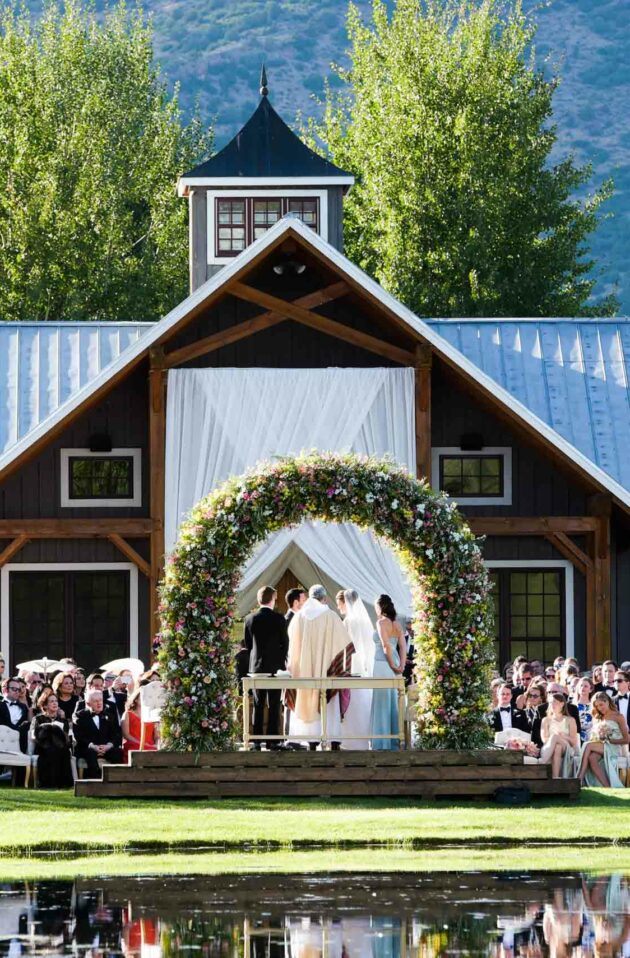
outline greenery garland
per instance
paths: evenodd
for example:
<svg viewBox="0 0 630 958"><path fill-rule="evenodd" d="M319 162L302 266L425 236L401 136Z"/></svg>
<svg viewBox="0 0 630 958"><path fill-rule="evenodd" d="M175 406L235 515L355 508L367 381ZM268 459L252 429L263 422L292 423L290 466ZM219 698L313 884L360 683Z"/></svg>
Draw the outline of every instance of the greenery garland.
<svg viewBox="0 0 630 958"><path fill-rule="evenodd" d="M170 691L162 720L163 745L170 750L197 752L234 749L238 733L235 715L238 695L233 666L234 651L231 634L236 592L243 565L269 534L307 519L352 523L375 532L393 549L412 586L416 640L419 746L425 748L476 748L488 744L489 731L485 716L488 707L492 653L489 582L477 542L452 501L386 460L347 455L313 453L262 464L243 476L231 479L196 505L181 529L178 543L168 559L161 594L160 666Z"/></svg>

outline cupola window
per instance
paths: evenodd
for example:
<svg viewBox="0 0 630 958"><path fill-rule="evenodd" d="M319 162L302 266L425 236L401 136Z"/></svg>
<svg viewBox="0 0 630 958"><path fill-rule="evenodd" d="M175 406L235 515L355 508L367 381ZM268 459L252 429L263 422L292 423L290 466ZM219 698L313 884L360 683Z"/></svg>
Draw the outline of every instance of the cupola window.
<svg viewBox="0 0 630 958"><path fill-rule="evenodd" d="M322 197L310 194L297 196L283 195L268 197L257 195L234 197L214 196L215 247L216 257L222 258L235 256L260 237L284 216L290 214L297 216L302 222L316 232L321 232L320 204Z"/></svg>
<svg viewBox="0 0 630 958"><path fill-rule="evenodd" d="M244 199L217 200L217 228L218 232L217 243L217 250L219 255L226 256L234 255L245 249L246 243L246 204Z"/></svg>

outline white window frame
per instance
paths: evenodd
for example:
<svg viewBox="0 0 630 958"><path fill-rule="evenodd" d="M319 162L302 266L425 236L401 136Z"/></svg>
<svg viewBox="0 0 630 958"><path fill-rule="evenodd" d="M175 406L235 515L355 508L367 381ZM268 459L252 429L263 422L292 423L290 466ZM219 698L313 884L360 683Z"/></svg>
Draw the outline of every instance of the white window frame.
<svg viewBox="0 0 630 958"><path fill-rule="evenodd" d="M569 560L513 560L507 559L505 560L484 560L484 564L489 570L496 569L542 569L555 570L562 569L565 573L565 657L575 657L575 629L574 606L574 566Z"/></svg>
<svg viewBox="0 0 630 958"><path fill-rule="evenodd" d="M119 562L97 563L7 563L0 571L0 647L3 657L8 666L10 649L10 572L75 571L79 572L102 571L129 571L129 641L130 657L137 658L139 645L139 624L138 567L132 563ZM38 640L34 637L33 642L34 646L33 657L37 657L40 651L35 647Z"/></svg>
<svg viewBox="0 0 630 958"><path fill-rule="evenodd" d="M319 198L319 215L318 234L323 240L328 241L328 190L294 190L270 190L264 187L254 190L208 190L207 195L207 263L213 265L224 265L235 257L217 256L215 248L215 202L216 198L225 199L255 198L264 199L293 198Z"/></svg>
<svg viewBox="0 0 630 958"><path fill-rule="evenodd" d="M447 456L468 457L475 458L481 456L501 456L503 460L503 496L460 497L452 496L452 500L463 506L491 505L499 506L512 504L512 447L483 447L479 450L463 450L459 447L432 447L432 487L436 489L440 488L440 456Z"/></svg>
<svg viewBox="0 0 630 958"><path fill-rule="evenodd" d="M65 448L60 450L60 504L62 508L113 508L142 507L142 477L141 473L142 459L142 450L138 448L115 448L108 452L97 452L82 448ZM69 458L111 458L118 457L133 458L133 497L125 499L120 498L112 499L91 498L82 499L70 498L69 479Z"/></svg>

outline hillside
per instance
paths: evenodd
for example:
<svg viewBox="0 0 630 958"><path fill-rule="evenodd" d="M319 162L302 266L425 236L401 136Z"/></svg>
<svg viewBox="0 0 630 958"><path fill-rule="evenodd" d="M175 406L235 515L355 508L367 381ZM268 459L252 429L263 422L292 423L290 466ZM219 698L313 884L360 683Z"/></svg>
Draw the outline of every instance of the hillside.
<svg viewBox="0 0 630 958"><path fill-rule="evenodd" d="M215 118L218 146L234 133L256 105L258 75L263 58L268 66L272 102L289 121L300 111L308 113L316 108L309 96L320 93L331 60L343 61L346 45L345 22L346 0L196 0L146 0L145 9L154 17L157 55L169 79L181 82L183 104L190 107L197 96L203 115ZM581 161L592 160L597 182L613 174L617 191L608 211L615 217L601 225L592 248L604 271L601 293L618 284L624 312L630 311L630 111L626 108L630 98L630 5L627 0L554 0L539 12L538 55L560 63L563 81L556 98L556 117L560 136L559 151L573 150ZM369 0L358 0L359 8L369 13Z"/></svg>

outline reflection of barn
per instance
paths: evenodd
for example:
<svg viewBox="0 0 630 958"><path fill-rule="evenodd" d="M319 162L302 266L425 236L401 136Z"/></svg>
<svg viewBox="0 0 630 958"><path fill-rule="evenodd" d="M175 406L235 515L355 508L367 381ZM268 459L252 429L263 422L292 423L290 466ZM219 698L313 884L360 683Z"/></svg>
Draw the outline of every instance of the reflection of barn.
<svg viewBox="0 0 630 958"><path fill-rule="evenodd" d="M398 458L456 497L478 534L486 534L485 557L496 581L497 637L502 661L520 652L550 661L558 652L574 652L585 662L611 655L630 659L630 412L626 364L630 327L626 321L422 320L412 315L342 256L342 198L353 179L310 151L290 132L264 96L249 122L227 148L180 180L180 192L189 198L191 217L191 295L157 324L6 324L0 328L1 649L14 663L35 653L70 654L90 666L128 651L147 657L155 620L155 589L163 562L166 529L171 542L187 495L208 491L224 471L252 465L246 438L270 430L271 453L287 453L308 443L320 396L335 397L320 427L342 447L396 452ZM332 586L358 584L345 571L356 567L364 597L394 576L374 542L319 529L307 540L287 538L259 560L240 599L246 609L263 577L288 585L294 578L322 578ZM284 445L273 430L296 418L304 395L309 396L303 425ZM281 371L264 394L255 392L262 372ZM170 454L164 464L168 405ZM256 419L264 404L274 422Z"/></svg>

